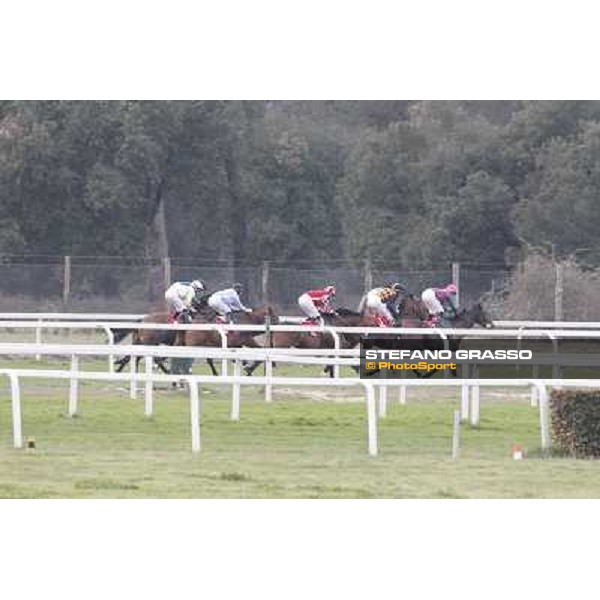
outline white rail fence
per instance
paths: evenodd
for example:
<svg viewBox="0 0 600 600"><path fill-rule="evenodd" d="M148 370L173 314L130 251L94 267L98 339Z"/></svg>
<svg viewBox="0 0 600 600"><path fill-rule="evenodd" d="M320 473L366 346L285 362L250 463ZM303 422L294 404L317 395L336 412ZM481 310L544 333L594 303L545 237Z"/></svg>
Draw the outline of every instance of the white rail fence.
<svg viewBox="0 0 600 600"><path fill-rule="evenodd" d="M554 329L528 329L523 326L511 329L474 328L469 329L413 328L346 327L289 325L268 325L195 324L164 324L115 321L117 322L41 321L0 320L0 328L11 329L35 329L35 343L40 344L42 340L41 333L42 329L82 329L103 330L106 335L108 344L114 347L114 330L124 329L132 330L215 330L220 334L222 348L227 348L227 331L242 331L263 333L272 332L320 332L327 333L332 337L335 349L339 350L341 346L340 335L346 334L363 335L404 335L437 336L444 340L453 335L490 338L502 338L513 337L518 339L543 335L552 340L555 345L561 337L600 337L600 330ZM111 373L114 369L114 355L116 351L108 354L108 366ZM339 365L334 363L334 376L339 377ZM222 370L227 374L227 362L225 358L222 363ZM35 359L40 360L41 355L37 354Z"/></svg>
<svg viewBox="0 0 600 600"><path fill-rule="evenodd" d="M562 323L563 329L553 329L555 322L542 322L544 328L533 329L535 322L501 322L506 326L514 324L515 329L436 329L404 328L390 329L345 327L309 327L297 325L236 325L204 324L176 325L140 323L136 321L43 321L56 315L52 313L38 313L35 320L0 320L0 328L23 329L36 328L36 344L0 344L0 354L33 355L39 358L43 355L62 355L71 357L71 367L69 371L51 370L1 369L0 373L10 377L13 412L13 435L15 447L22 446L19 377L45 377L69 380L69 415L76 415L78 408L78 382L82 379L120 381L130 381L130 397L136 398L138 382L145 385L145 415L152 415L153 383L186 380L190 390L190 419L192 431L192 451L200 451L200 402L197 385L212 384L232 386L231 419L239 420L241 387L245 385L260 385L265 387L265 400L272 401L272 386L362 386L365 392L367 415L367 449L372 456L378 454L376 417L386 417L387 387L392 386L400 389L400 403L406 402L408 388L423 386L461 386L461 418L476 426L480 421L480 386L527 386L531 388L532 406L539 406L541 445L544 450L550 447L546 386L563 387L569 386L598 387L600 380L545 380L534 377L515 380L483 380L479 379L447 380L382 380L372 381L339 377L339 366L357 366L358 350L340 350L340 334L401 334L432 335L447 339L449 335L492 338L499 337L529 338L544 335L555 341L565 337L600 337L599 323ZM222 348L146 346L118 346L119 354L144 357L145 373L136 373L134 359L129 374L113 373L113 356L117 351L111 330L120 329L168 329L217 330L221 336ZM334 350L305 350L264 348L260 349L227 349L227 331L270 331L318 331L330 333L334 341ZM221 359L224 367L220 377L158 375L152 372L153 357ZM42 328L61 329L101 329L107 333L108 345L66 344L44 344L40 342ZM305 364L334 365L335 378L330 380L311 378L274 377L272 370L273 361ZM83 372L79 370L79 356L108 356L109 372ZM240 364L242 360L266 362L265 377L240 377ZM142 315L95 315L101 317L138 318ZM234 363L234 377L227 376L227 362ZM1 317L23 317L24 313L4 313ZM379 395L378 409L375 403L376 390ZM62 313L64 317L71 318L74 314Z"/></svg>
<svg viewBox="0 0 600 600"><path fill-rule="evenodd" d="M116 313L76 313L42 312L37 313L29 312L11 312L9 313L0 313L0 320L59 321L87 321L91 322L104 321L139 321L147 315L139 313L134 314ZM522 320L493 320L494 327L503 328L511 328L546 329L551 328L574 329L595 329L600 328L600 322L568 321L544 321ZM284 324L297 324L303 321L306 317L298 316L279 316L280 322Z"/></svg>
<svg viewBox="0 0 600 600"><path fill-rule="evenodd" d="M80 370L79 360L80 356L102 356L111 351L106 345L58 344L29 345L25 344L0 344L0 355L34 355L71 356L71 370L32 369L1 369L0 374L9 376L11 387L12 421L14 446L19 449L23 444L20 387L20 377L69 379L68 415L74 416L78 413L79 381L85 379L97 381L129 381L131 387L130 396L135 399L138 382L145 385L144 415L153 415L153 384L159 382L173 383L183 380L188 384L190 396L190 417L192 452L199 452L201 447L200 426L201 407L198 386L209 384L232 386L231 420L240 420L241 388L245 385L264 386L269 392L264 399L272 401L270 391L273 386L338 386L342 387L359 386L364 390L366 410L367 450L370 455L378 455L377 418L386 416L387 387L462 387L461 414L463 419L468 415L471 424L478 425L480 415L480 399L479 390L481 386L526 387L536 388L538 400L541 446L544 451L551 447L549 420L547 385L590 387L600 386L600 380L579 380L563 381L532 379L397 380L369 380L354 378L325 379L309 377L275 377L268 371L264 377L240 377L240 365L242 360L276 361L325 365L334 362L342 365L357 364L359 357L344 358L356 350L341 351L341 357L311 356L301 350L190 348L143 346L126 346L122 349L131 356L144 358L145 372L137 374L133 359L131 373L87 372ZM234 376L159 375L152 372L153 358L158 356L177 357L192 356L197 359L226 358L233 361L235 366ZM379 406L376 405L376 391L379 391Z"/></svg>

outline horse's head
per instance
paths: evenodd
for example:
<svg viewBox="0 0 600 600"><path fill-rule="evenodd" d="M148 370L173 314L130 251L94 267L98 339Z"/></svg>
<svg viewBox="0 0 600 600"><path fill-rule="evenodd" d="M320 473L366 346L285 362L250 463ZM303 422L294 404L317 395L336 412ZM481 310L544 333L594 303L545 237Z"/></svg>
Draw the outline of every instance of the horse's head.
<svg viewBox="0 0 600 600"><path fill-rule="evenodd" d="M490 315L486 312L481 303L477 303L476 305L478 321L479 324L486 328L493 328L494 326L493 320Z"/></svg>
<svg viewBox="0 0 600 600"><path fill-rule="evenodd" d="M470 307L460 312L457 318L466 320L468 322L468 326L479 325L486 328L493 328L493 320L484 309L481 303L477 303Z"/></svg>
<svg viewBox="0 0 600 600"><path fill-rule="evenodd" d="M208 292L197 292L192 301L192 307L196 312L200 312L209 308L208 304L208 300L212 294Z"/></svg>
<svg viewBox="0 0 600 600"><path fill-rule="evenodd" d="M424 320L428 318L429 312L423 301L419 298L408 292L403 298L401 302L401 316L407 318L414 318Z"/></svg>

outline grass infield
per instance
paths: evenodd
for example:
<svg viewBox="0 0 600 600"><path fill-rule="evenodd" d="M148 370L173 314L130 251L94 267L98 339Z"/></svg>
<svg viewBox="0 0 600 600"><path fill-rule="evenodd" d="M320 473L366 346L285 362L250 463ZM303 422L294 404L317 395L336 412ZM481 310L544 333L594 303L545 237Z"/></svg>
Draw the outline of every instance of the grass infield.
<svg viewBox="0 0 600 600"><path fill-rule="evenodd" d="M7 377L0 379L0 498L491 498L600 498L600 462L541 456L538 411L530 406L528 390L481 388L481 426L462 426L459 460L451 461L453 411L459 407L460 389L443 388L409 390L408 404L400 406L396 389L388 392L388 416L379 421L379 457L369 457L366 448L366 415L364 399L358 389L274 388L274 403L266 404L262 387L242 388L241 422L229 421L231 390L215 386L202 388L202 453L192 455L188 392L163 387L155 391L154 416L144 417L143 391L134 401L121 383L80 382L80 415L74 419L67 416L68 381L21 380L23 439L35 438L35 449L13 449L12 444L10 393ZM2 358L2 367L68 368L68 360L50 359L43 361ZM316 376L319 368L280 366L277 375ZM525 451L525 460L514 461L509 451L512 443L519 443ZM81 361L84 369L105 370L106 360ZM198 365L194 372L207 373L205 365Z"/></svg>

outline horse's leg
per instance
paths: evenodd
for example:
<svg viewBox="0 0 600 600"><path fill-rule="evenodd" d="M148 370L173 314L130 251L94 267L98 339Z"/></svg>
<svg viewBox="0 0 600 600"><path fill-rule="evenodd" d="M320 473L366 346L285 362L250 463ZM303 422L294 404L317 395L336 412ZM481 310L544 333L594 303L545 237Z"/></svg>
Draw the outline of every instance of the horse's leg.
<svg viewBox="0 0 600 600"><path fill-rule="evenodd" d="M114 363L116 370L117 373L121 372L127 365L130 362L131 358L128 354L120 359L115 360Z"/></svg>
<svg viewBox="0 0 600 600"><path fill-rule="evenodd" d="M218 376L219 374L215 366L212 358L207 358L206 360L211 370L213 376Z"/></svg>
<svg viewBox="0 0 600 600"><path fill-rule="evenodd" d="M163 372L165 374L171 374L171 370L166 365L166 359L164 358L156 357L155 359L155 363L159 370Z"/></svg>
<svg viewBox="0 0 600 600"><path fill-rule="evenodd" d="M260 348L261 347L252 336L240 336L241 338L239 341L239 347ZM243 363L243 368L247 376L251 376L256 369L263 361L247 361Z"/></svg>

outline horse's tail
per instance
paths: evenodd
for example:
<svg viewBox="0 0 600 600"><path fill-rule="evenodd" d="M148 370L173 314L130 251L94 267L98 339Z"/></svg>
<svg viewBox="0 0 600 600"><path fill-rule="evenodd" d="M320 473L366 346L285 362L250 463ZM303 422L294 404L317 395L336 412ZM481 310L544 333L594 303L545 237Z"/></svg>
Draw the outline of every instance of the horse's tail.
<svg viewBox="0 0 600 600"><path fill-rule="evenodd" d="M119 328L117 329L109 328L113 335L113 341L115 344L119 343L125 339L129 335L136 331L135 329L123 329Z"/></svg>
<svg viewBox="0 0 600 600"><path fill-rule="evenodd" d="M128 335L132 334L137 330L133 328L129 329L115 328L109 327L109 329L113 335L113 341L115 344L119 343L125 339ZM136 322L143 322L143 317L133 320Z"/></svg>

